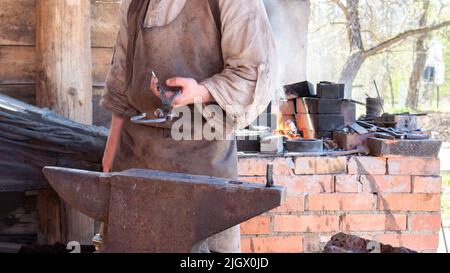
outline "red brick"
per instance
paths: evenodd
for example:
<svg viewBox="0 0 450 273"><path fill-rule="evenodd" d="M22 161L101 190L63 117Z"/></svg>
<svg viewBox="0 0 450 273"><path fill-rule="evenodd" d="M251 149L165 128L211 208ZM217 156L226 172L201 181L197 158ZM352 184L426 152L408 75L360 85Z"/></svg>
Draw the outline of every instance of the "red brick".
<svg viewBox="0 0 450 273"><path fill-rule="evenodd" d="M238 172L239 176L265 176L267 173L267 166L270 161L268 158L240 158L238 164Z"/></svg>
<svg viewBox="0 0 450 273"><path fill-rule="evenodd" d="M300 216L292 215L275 216L274 221L274 231L277 232L332 232L339 231L339 215L306 215Z"/></svg>
<svg viewBox="0 0 450 273"><path fill-rule="evenodd" d="M276 212L285 213L283 212L291 213L300 212L304 211L305 207L305 197L303 196L288 196L285 201L285 203L281 206L271 211L272 212Z"/></svg>
<svg viewBox="0 0 450 273"><path fill-rule="evenodd" d="M347 171L347 157L300 157L296 158L295 165L295 174L307 174L311 175L316 174L345 174Z"/></svg>
<svg viewBox="0 0 450 273"><path fill-rule="evenodd" d="M333 176L329 175L298 175L296 176L277 176L274 178L276 185L284 186L288 188L287 189L288 195L295 195L307 193L316 193L333 192L334 188L334 180Z"/></svg>
<svg viewBox="0 0 450 273"><path fill-rule="evenodd" d="M270 230L270 217L264 216L259 216L245 222L240 225L242 235L248 235L265 234L269 234Z"/></svg>
<svg viewBox="0 0 450 273"><path fill-rule="evenodd" d="M264 237L244 238L241 240L243 253L300 253L304 251L303 244L303 237L299 236L279 236L275 237Z"/></svg>
<svg viewBox="0 0 450 273"><path fill-rule="evenodd" d="M312 253L316 253L323 252L323 248L322 243L320 240L320 236L321 237L319 233L307 233L303 235L303 247L305 248L305 252ZM326 243L330 240L328 240L323 243Z"/></svg>
<svg viewBox="0 0 450 273"><path fill-rule="evenodd" d="M380 210L401 211L440 211L440 194L431 194L415 193L411 194L405 193L393 193L391 194L382 194L378 196L378 207Z"/></svg>
<svg viewBox="0 0 450 273"><path fill-rule="evenodd" d="M274 166L274 175L292 175L295 165L292 158L278 158L274 159L266 158L258 158L252 157L250 158L240 158L238 164L238 172L239 176L266 176L267 172L267 167L268 163L273 162Z"/></svg>
<svg viewBox="0 0 450 273"><path fill-rule="evenodd" d="M294 172L295 164L292 158L288 157L280 157L278 158L277 158L273 161L274 165L274 175L279 175L279 176L283 175L287 176L292 175L294 175Z"/></svg>
<svg viewBox="0 0 450 273"><path fill-rule="evenodd" d="M375 240L379 241L380 243L389 244L395 247L400 247L400 246L409 248L417 251L426 250L435 250L438 248L439 240L439 234L383 234L375 237Z"/></svg>
<svg viewBox="0 0 450 273"><path fill-rule="evenodd" d="M360 180L363 185L363 191L366 192L380 193L384 192L389 193L407 193L411 192L411 176L400 176L378 175L370 175L366 176L364 175L360 177Z"/></svg>
<svg viewBox="0 0 450 273"><path fill-rule="evenodd" d="M365 210L373 210L373 199L374 199L372 194L365 194L343 193L336 193L334 194L315 194L308 196L308 210L315 211L327 211L350 210L358 211Z"/></svg>
<svg viewBox="0 0 450 273"><path fill-rule="evenodd" d="M370 157L367 156L363 157L354 157L350 158L348 166L348 174L367 174L382 175L386 174L386 158L382 157Z"/></svg>
<svg viewBox="0 0 450 273"><path fill-rule="evenodd" d="M384 231L386 230L391 231L395 231L406 230L407 218L405 214L347 214L342 217L342 227L344 231Z"/></svg>
<svg viewBox="0 0 450 273"><path fill-rule="evenodd" d="M410 218L410 222L409 227L410 230L419 231L433 231L437 232L440 230L441 220L441 216L439 215L412 215L408 218Z"/></svg>
<svg viewBox="0 0 450 273"><path fill-rule="evenodd" d="M429 177L413 176L412 179L412 188L413 192L418 193L441 193L442 191L442 178L440 177Z"/></svg>
<svg viewBox="0 0 450 273"><path fill-rule="evenodd" d="M435 158L408 157L394 157L392 158L388 158L388 174L395 175L425 175L434 176L432 175L438 176L440 172L440 163L439 159Z"/></svg>
<svg viewBox="0 0 450 273"><path fill-rule="evenodd" d="M355 175L339 175L335 177L335 190L336 192L349 193L356 193L361 191L362 190L362 186L360 182L359 181L359 176Z"/></svg>

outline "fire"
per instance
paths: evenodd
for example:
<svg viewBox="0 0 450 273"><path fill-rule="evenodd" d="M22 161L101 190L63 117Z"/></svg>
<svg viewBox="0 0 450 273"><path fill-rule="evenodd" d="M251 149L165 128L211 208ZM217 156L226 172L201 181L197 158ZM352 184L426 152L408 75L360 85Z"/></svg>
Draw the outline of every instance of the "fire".
<svg viewBox="0 0 450 273"><path fill-rule="evenodd" d="M283 115L280 111L277 116L277 128L274 132L275 135L278 135L285 136L292 140L301 138L298 133L298 129L295 123L296 122L291 119L285 120L283 120Z"/></svg>

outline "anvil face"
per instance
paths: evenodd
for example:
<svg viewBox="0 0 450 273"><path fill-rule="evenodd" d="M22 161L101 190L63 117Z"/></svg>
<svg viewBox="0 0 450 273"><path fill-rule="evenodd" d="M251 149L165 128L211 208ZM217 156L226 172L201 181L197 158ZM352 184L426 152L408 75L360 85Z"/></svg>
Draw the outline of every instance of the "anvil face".
<svg viewBox="0 0 450 273"><path fill-rule="evenodd" d="M62 168L46 167L44 173L49 182L62 198L72 206L89 216L106 223L108 228L104 240L104 252L115 252L186 253L190 252L195 244L207 238L281 205L284 200L285 188L275 187L268 188L262 185L228 180L219 178L134 169L119 173L107 174Z"/></svg>

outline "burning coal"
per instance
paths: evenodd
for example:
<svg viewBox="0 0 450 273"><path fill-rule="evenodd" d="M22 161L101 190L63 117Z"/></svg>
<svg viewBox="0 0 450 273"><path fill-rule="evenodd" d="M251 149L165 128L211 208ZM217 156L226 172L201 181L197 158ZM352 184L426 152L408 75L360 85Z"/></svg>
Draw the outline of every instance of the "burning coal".
<svg viewBox="0 0 450 273"><path fill-rule="evenodd" d="M279 111L277 118L277 128L274 132L273 131L274 135L279 135L287 137L287 138L292 140L301 138L299 134L299 132L295 122L291 119L285 120L283 118L283 114Z"/></svg>

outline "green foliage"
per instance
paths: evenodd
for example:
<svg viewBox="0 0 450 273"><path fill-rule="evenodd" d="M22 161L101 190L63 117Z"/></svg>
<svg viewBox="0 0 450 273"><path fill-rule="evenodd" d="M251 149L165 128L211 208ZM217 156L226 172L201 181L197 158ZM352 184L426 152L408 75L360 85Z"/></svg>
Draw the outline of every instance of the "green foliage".
<svg viewBox="0 0 450 273"><path fill-rule="evenodd" d="M443 183L444 187L446 187L450 188L450 172L442 172Z"/></svg>

